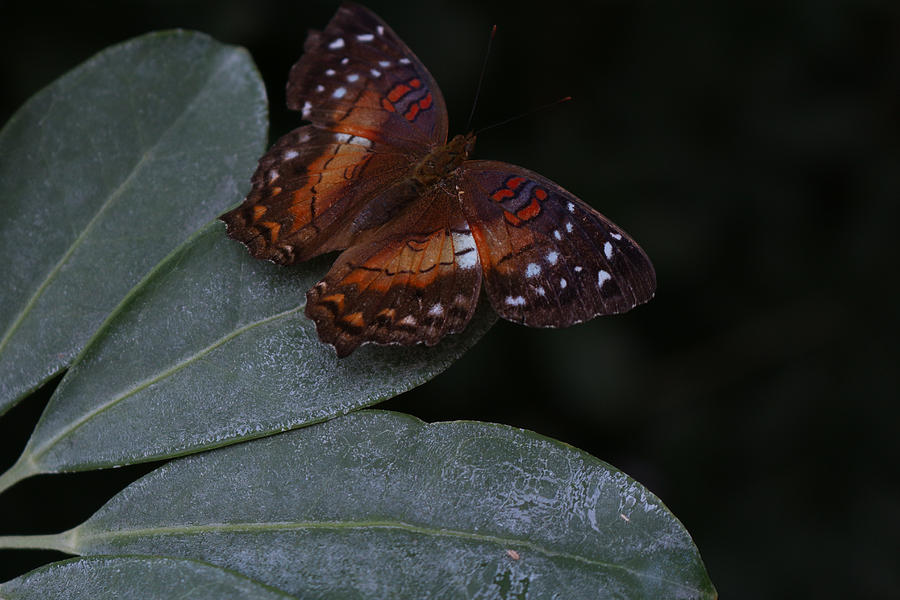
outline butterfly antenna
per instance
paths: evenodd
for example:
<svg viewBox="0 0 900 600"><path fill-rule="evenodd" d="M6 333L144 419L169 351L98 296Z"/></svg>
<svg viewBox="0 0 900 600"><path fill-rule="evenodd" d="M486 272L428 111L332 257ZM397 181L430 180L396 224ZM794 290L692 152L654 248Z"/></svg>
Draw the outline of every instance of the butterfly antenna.
<svg viewBox="0 0 900 600"><path fill-rule="evenodd" d="M572 96L567 96L533 109L521 114L513 116L483 128L475 132L476 135L480 135L484 131L494 128L525 117L530 116L538 112L568 101L572 100Z"/></svg>
<svg viewBox="0 0 900 600"><path fill-rule="evenodd" d="M469 131L475 112L486 69L487 66L492 44L497 28L496 24L492 26L492 27L479 79L471 111L464 131Z"/></svg>

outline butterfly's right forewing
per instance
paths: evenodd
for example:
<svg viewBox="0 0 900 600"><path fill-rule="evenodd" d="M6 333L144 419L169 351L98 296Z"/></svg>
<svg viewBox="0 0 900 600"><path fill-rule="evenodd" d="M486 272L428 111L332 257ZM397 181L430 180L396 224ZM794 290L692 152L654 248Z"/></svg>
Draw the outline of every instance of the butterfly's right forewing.
<svg viewBox="0 0 900 600"><path fill-rule="evenodd" d="M462 207L473 232L483 268L485 288L497 313L505 319L536 327L564 327L602 315L624 312L652 298L656 284L654 268L644 251L624 231L573 195L551 181L527 169L496 161L467 161L461 170Z"/></svg>

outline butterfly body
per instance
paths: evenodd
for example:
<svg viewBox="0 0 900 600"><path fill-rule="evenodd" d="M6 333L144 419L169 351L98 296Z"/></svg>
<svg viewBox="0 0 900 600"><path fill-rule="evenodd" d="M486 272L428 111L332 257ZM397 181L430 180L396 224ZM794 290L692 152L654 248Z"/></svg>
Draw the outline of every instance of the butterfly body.
<svg viewBox="0 0 900 600"><path fill-rule="evenodd" d="M288 265L330 251L343 250L329 273L307 293L306 315L315 321L320 338L345 356L363 343L434 345L445 336L463 330L474 312L482 286L500 317L535 327L562 327L603 314L623 312L650 299L655 288L655 273L645 254L623 231L560 186L531 171L502 162L468 159L476 143L473 132L447 140L447 115L442 93L426 68L382 20L363 7L345 3L323 32L311 32L305 45L306 52L290 73L287 103L312 122L282 137L261 160L244 204L223 215L229 235L245 243L253 256Z"/></svg>

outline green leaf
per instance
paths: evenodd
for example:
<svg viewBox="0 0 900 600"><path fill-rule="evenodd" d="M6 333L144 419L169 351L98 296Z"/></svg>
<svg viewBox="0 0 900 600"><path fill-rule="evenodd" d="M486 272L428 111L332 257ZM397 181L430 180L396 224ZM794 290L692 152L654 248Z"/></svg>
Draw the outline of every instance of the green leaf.
<svg viewBox="0 0 900 600"><path fill-rule="evenodd" d="M266 141L265 89L246 50L217 43L206 35L177 31L147 35L105 50L31 98L0 131L0 260L3 264L3 284L0 288L0 414L68 365L105 318L142 276L196 229L239 200Z"/></svg>
<svg viewBox="0 0 900 600"><path fill-rule="evenodd" d="M191 558L224 567L296 595L311 594L318 598L714 598L716 594L689 534L658 498L628 476L579 450L538 435L506 426L469 422L426 424L405 415L376 411L362 411L312 427L173 461L130 485L82 525L41 544L80 554L150 554Z"/></svg>
<svg viewBox="0 0 900 600"><path fill-rule="evenodd" d="M88 469L170 457L303 426L355 410L406 391L441 372L474 343L497 318L484 304L464 333L447 337L435 348L365 346L346 359L338 359L333 349L317 340L314 324L303 315L306 291L322 276L332 258L328 257L293 267L281 267L251 258L243 246L225 236L224 225L216 221L160 264L129 296L91 342L58 387L14 471L0 479L0 489L27 474Z"/></svg>
<svg viewBox="0 0 900 600"><path fill-rule="evenodd" d="M160 557L110 556L73 559L53 564L40 568L11 581L0 584L0 598L7 600L45 600L49 598L64 598L68 600L118 600L122 598L139 598L143 600L170 600L174 598L189 598L193 600L247 599L252 600L287 600L293 597L262 585L235 573L196 561Z"/></svg>

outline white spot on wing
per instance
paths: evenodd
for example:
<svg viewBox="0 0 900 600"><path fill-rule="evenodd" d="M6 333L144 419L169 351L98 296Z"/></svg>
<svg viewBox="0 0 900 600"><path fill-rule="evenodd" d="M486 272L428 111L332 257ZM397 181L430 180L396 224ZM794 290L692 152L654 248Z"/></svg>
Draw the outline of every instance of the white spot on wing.
<svg viewBox="0 0 900 600"><path fill-rule="evenodd" d="M352 136L350 134L342 133L336 133L335 136L338 142L341 143L345 143L349 141Z"/></svg>
<svg viewBox="0 0 900 600"><path fill-rule="evenodd" d="M368 42L373 40L374 39L374 35L369 33L365 34L359 34L356 36L358 41L364 42Z"/></svg>
<svg viewBox="0 0 900 600"><path fill-rule="evenodd" d="M285 160L290 160L297 157L299 155L297 151L293 150L290 150L286 152L283 156Z"/></svg>
<svg viewBox="0 0 900 600"><path fill-rule="evenodd" d="M411 61L408 58L404 57L398 60L399 63L405 65L410 64Z"/></svg>
<svg viewBox="0 0 900 600"><path fill-rule="evenodd" d="M598 287L602 287L606 281L611 279L611 275L605 270L600 270L598 273Z"/></svg>
<svg viewBox="0 0 900 600"><path fill-rule="evenodd" d="M346 65L349 63L349 59L348 57L344 57L343 59L342 57L341 63L342 65Z"/></svg>
<svg viewBox="0 0 900 600"><path fill-rule="evenodd" d="M546 259L551 265L555 265L558 259L559 255L556 251L551 251L546 255Z"/></svg>
<svg viewBox="0 0 900 600"><path fill-rule="evenodd" d="M373 77L380 77L381 73L382 72L378 70L373 68L369 70L371 71L370 72Z"/></svg>
<svg viewBox="0 0 900 600"><path fill-rule="evenodd" d="M343 39L344 38L337 38L328 45L329 49L335 50L344 47L345 43Z"/></svg>
<svg viewBox="0 0 900 600"><path fill-rule="evenodd" d="M539 296L545 296L546 292L544 288L542 287L539 287L535 289Z"/></svg>
<svg viewBox="0 0 900 600"><path fill-rule="evenodd" d="M405 325L415 326L417 322L415 318L411 315L407 315L407 316L400 320L398 324Z"/></svg>
<svg viewBox="0 0 900 600"><path fill-rule="evenodd" d="M346 78L348 82L354 82L358 80L359 79L359 75L355 73L349 74Z"/></svg>
<svg viewBox="0 0 900 600"><path fill-rule="evenodd" d="M554 238L558 240L562 240L562 236L559 230L554 230L553 233Z"/></svg>
<svg viewBox="0 0 900 600"><path fill-rule="evenodd" d="M439 316L443 314L443 306L439 303L435 303L431 308L427 314L434 316Z"/></svg>
<svg viewBox="0 0 900 600"><path fill-rule="evenodd" d="M564 289L567 287L567 281L565 278L561 278L560 281L560 286L563 290Z"/></svg>
<svg viewBox="0 0 900 600"><path fill-rule="evenodd" d="M575 206L572 202L568 202L567 204L567 208L569 212L574 212Z"/></svg>
<svg viewBox="0 0 900 600"><path fill-rule="evenodd" d="M604 253L606 257L608 260L612 258L612 244L608 241L604 243Z"/></svg>
<svg viewBox="0 0 900 600"><path fill-rule="evenodd" d="M573 230L573 226L571 222L566 222L565 227L567 232L571 233Z"/></svg>
<svg viewBox="0 0 900 600"><path fill-rule="evenodd" d="M474 239L470 231L462 232L453 231L452 236L456 263L459 268L464 269L474 268L477 264L478 260ZM463 254L458 253L469 250L471 250Z"/></svg>
<svg viewBox="0 0 900 600"><path fill-rule="evenodd" d="M525 299L521 296L511 297L513 296L508 296L505 300L506 304L513 306L523 306L525 303Z"/></svg>
<svg viewBox="0 0 900 600"><path fill-rule="evenodd" d="M378 62L379 66L383 67L384 68L388 67L391 65L390 61L386 60L382 60Z"/></svg>
<svg viewBox="0 0 900 600"><path fill-rule="evenodd" d="M621 240L622 238L622 236L620 234L616 233L611 233L611 237L612 237L616 240Z"/></svg>
<svg viewBox="0 0 900 600"><path fill-rule="evenodd" d="M302 109L302 116L305 117L309 115L311 111L311 103L308 101L306 101L303 106Z"/></svg>
<svg viewBox="0 0 900 600"><path fill-rule="evenodd" d="M574 269L575 272L580 272L584 269L580 266L575 266Z"/></svg>
<svg viewBox="0 0 900 600"><path fill-rule="evenodd" d="M362 146L367 148L371 148L373 146L373 142L367 138L360 136L352 136L348 143Z"/></svg>
<svg viewBox="0 0 900 600"><path fill-rule="evenodd" d="M383 35L384 33L384 28L382 25L378 25L376 28L379 35Z"/></svg>
<svg viewBox="0 0 900 600"><path fill-rule="evenodd" d="M276 180L279 176L278 172L275 170L271 170L269 173L269 180L270 182Z"/></svg>
<svg viewBox="0 0 900 600"><path fill-rule="evenodd" d="M333 93L333 97L338 98L342 98L346 93L346 88L342 87L338 87Z"/></svg>
<svg viewBox="0 0 900 600"><path fill-rule="evenodd" d="M334 69L327 69L324 73L328 76L332 76L336 73Z"/></svg>
<svg viewBox="0 0 900 600"><path fill-rule="evenodd" d="M526 276L530 278L536 276L540 274L541 270L540 266L535 263L531 263L527 265L526 272Z"/></svg>

